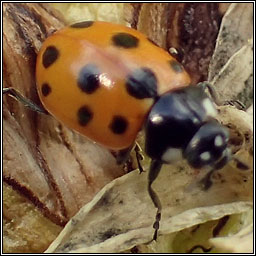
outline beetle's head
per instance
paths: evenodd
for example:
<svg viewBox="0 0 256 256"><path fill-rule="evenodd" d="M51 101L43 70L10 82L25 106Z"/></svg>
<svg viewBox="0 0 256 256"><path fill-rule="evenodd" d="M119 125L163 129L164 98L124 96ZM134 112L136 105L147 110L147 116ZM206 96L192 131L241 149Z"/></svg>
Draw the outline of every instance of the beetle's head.
<svg viewBox="0 0 256 256"><path fill-rule="evenodd" d="M193 168L201 168L205 166L211 166L215 168L220 168L226 164L230 159L230 151L227 144L229 137L227 129L221 125L214 119L217 113L213 103L211 100L200 87L185 87L162 95L155 103L150 112L146 122L146 153L152 158L167 164L184 157Z"/></svg>
<svg viewBox="0 0 256 256"><path fill-rule="evenodd" d="M201 168L205 166L210 166L216 168L214 169L219 169L223 167L231 158L231 151L228 147L229 134L225 127L221 126L217 121L209 121L201 126L189 142L186 148L184 149L183 154L184 157L192 167L197 168Z"/></svg>

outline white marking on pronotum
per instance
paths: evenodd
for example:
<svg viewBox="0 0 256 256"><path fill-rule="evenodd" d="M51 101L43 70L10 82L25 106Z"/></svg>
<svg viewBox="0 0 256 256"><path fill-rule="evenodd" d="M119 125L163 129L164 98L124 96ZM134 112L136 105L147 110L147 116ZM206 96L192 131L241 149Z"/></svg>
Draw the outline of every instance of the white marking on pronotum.
<svg viewBox="0 0 256 256"><path fill-rule="evenodd" d="M162 122L163 121L163 117L157 114L155 114L151 119L154 124L158 124Z"/></svg>
<svg viewBox="0 0 256 256"><path fill-rule="evenodd" d="M202 103L203 106L205 110L207 115L213 117L215 117L217 115L217 111L212 102L209 98L205 98Z"/></svg>
<svg viewBox="0 0 256 256"><path fill-rule="evenodd" d="M206 161L210 160L211 156L210 152L209 151L205 151L207 152L204 152L200 154L200 158L204 161Z"/></svg>
<svg viewBox="0 0 256 256"><path fill-rule="evenodd" d="M178 160L182 159L182 150L178 148L171 148L171 147L167 149L162 156L162 159L163 161L168 163L172 163Z"/></svg>
<svg viewBox="0 0 256 256"><path fill-rule="evenodd" d="M193 118L192 120L194 124L199 124L199 122L200 122L198 118L194 117Z"/></svg>
<svg viewBox="0 0 256 256"><path fill-rule="evenodd" d="M223 138L219 135L218 135L215 137L214 144L216 147L219 147L223 145Z"/></svg>

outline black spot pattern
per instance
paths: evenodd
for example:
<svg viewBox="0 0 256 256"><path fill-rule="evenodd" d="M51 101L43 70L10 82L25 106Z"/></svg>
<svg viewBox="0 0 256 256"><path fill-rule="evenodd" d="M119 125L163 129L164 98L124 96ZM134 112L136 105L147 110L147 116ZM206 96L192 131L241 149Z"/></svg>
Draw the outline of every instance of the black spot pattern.
<svg viewBox="0 0 256 256"><path fill-rule="evenodd" d="M136 37L128 33L122 33L124 32L116 34L112 37L112 41L115 46L124 48L128 49L130 48L134 48L138 47L139 43L139 39Z"/></svg>
<svg viewBox="0 0 256 256"><path fill-rule="evenodd" d="M150 98L154 98L157 97L157 79L154 73L148 68L139 68L139 69L132 70L134 71L128 76L126 83L126 88L129 94L134 97L138 99Z"/></svg>
<svg viewBox="0 0 256 256"><path fill-rule="evenodd" d="M93 93L98 89L100 84L99 80L99 76L100 72L96 65L92 64L86 64L80 71L78 77L77 83L80 89L84 92L88 94L92 94Z"/></svg>
<svg viewBox="0 0 256 256"><path fill-rule="evenodd" d="M43 54L42 58L42 62L44 67L47 68L53 64L58 58L59 57L59 53L58 49L54 46L48 46Z"/></svg>
<svg viewBox="0 0 256 256"><path fill-rule="evenodd" d="M124 117L120 116L114 116L111 123L109 127L114 134L121 134L125 133L126 129L127 131L128 124L127 120Z"/></svg>
<svg viewBox="0 0 256 256"><path fill-rule="evenodd" d="M93 117L93 114L89 107L84 105L85 106L83 106L79 109L77 113L78 121L81 126L86 126Z"/></svg>
<svg viewBox="0 0 256 256"><path fill-rule="evenodd" d="M93 25L94 22L92 21L82 21L84 22L80 22L70 25L70 27L75 28L87 28Z"/></svg>
<svg viewBox="0 0 256 256"><path fill-rule="evenodd" d="M180 73L184 71L182 70L184 70L182 65L178 62L176 60L173 60L169 61L171 68L175 71L173 72Z"/></svg>
<svg viewBox="0 0 256 256"><path fill-rule="evenodd" d="M48 96L51 92L51 88L48 83L43 83L41 89L41 91L44 97L45 95L45 97Z"/></svg>

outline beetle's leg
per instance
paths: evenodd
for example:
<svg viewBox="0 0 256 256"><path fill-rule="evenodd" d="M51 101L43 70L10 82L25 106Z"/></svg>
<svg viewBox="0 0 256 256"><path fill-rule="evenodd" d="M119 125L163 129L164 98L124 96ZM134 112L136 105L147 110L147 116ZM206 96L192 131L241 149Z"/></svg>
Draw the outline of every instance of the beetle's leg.
<svg viewBox="0 0 256 256"><path fill-rule="evenodd" d="M220 106L225 105L230 105L234 106L240 110L242 110L246 109L246 106L241 101L237 100L230 100L222 102L219 100L215 89L214 88L209 82L206 81L198 83L198 86L202 87L205 91L207 88L212 98L216 104L216 105Z"/></svg>
<svg viewBox="0 0 256 256"><path fill-rule="evenodd" d="M3 94L6 94L14 98L18 101L22 103L25 106L29 108L34 111L45 114L49 114L46 110L40 107L34 103L30 100L24 97L23 95L13 88L9 87L10 88L3 88Z"/></svg>
<svg viewBox="0 0 256 256"><path fill-rule="evenodd" d="M134 149L136 157L138 168L140 172L140 173L144 172L144 171L140 162L140 161L144 159L142 154L142 150L138 143L136 141L135 144L125 149L118 151L116 157L117 164L122 164L129 160L128 159L130 155L131 150L133 150Z"/></svg>
<svg viewBox="0 0 256 256"><path fill-rule="evenodd" d="M218 161L212 169L206 174L204 178L200 181L203 186L204 191L205 190L208 190L212 185L213 184L211 178L214 172L222 168L223 167L223 163L226 163L231 160L231 155L227 155L229 156L224 157L219 161Z"/></svg>
<svg viewBox="0 0 256 256"><path fill-rule="evenodd" d="M234 106L238 109L241 110L245 110L246 108L246 106L241 101L237 100L227 100L229 101L225 101L223 105L229 105Z"/></svg>
<svg viewBox="0 0 256 256"><path fill-rule="evenodd" d="M157 209L157 211L154 224L153 223L153 227L155 230L153 237L153 240L157 240L157 236L159 228L159 224L161 219L161 210L162 208L161 203L155 191L151 188L153 182L157 177L160 171L162 166L162 162L157 160L152 160L151 162L148 179L148 192L154 204Z"/></svg>
<svg viewBox="0 0 256 256"><path fill-rule="evenodd" d="M205 191L209 189L212 185L213 183L211 179L212 175L216 170L217 169L213 169L209 171L200 181L201 185L202 183L203 189L204 191L205 189Z"/></svg>
<svg viewBox="0 0 256 256"><path fill-rule="evenodd" d="M216 92L213 86L209 82L205 81L203 82L198 83L197 87L198 86L199 86L204 90L206 90L206 88L209 92L211 97L216 104L216 105L220 106L223 105L221 101L219 100Z"/></svg>
<svg viewBox="0 0 256 256"><path fill-rule="evenodd" d="M117 152L116 159L118 165L125 163L128 159L130 155L131 150L133 149L133 145L130 146L130 147L120 150Z"/></svg>
<svg viewBox="0 0 256 256"><path fill-rule="evenodd" d="M138 143L136 142L135 141L135 146L134 148L136 156L138 168L141 175L142 172L144 172L143 168L141 164L141 162L144 158L143 153L142 155L142 150Z"/></svg>
<svg viewBox="0 0 256 256"><path fill-rule="evenodd" d="M247 169L248 171L249 167L243 163L231 154L231 150L229 148L229 153L219 160L205 176L200 182L203 186L204 191L205 190L208 190L212 185L212 183L211 178L214 172L220 169L227 163L232 160L235 160L236 162L241 164L241 168L242 170Z"/></svg>
<svg viewBox="0 0 256 256"><path fill-rule="evenodd" d="M223 165L222 161L223 162L228 162L232 160L236 162L237 166L240 170L249 170L249 166L248 166L236 157L232 155L231 155L224 158L220 160L220 161L216 163L212 170L211 170L202 178L200 182L203 186L204 191L205 190L207 190L212 186L212 182L211 178L214 172L220 169Z"/></svg>

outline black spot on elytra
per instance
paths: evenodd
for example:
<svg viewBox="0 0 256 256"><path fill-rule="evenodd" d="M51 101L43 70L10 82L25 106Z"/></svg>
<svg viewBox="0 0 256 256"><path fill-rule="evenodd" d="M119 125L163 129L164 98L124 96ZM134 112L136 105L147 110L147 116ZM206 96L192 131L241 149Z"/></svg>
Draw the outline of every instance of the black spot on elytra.
<svg viewBox="0 0 256 256"><path fill-rule="evenodd" d="M82 106L78 111L77 113L78 121L81 126L86 126L93 117L93 113L92 112L88 106Z"/></svg>
<svg viewBox="0 0 256 256"><path fill-rule="evenodd" d="M44 52L42 58L42 63L45 68L47 68L53 64L58 58L59 57L59 53L58 49L54 46L48 46Z"/></svg>
<svg viewBox="0 0 256 256"><path fill-rule="evenodd" d="M45 97L48 96L51 92L51 88L48 83L43 83L41 89L41 91L44 97L45 95Z"/></svg>
<svg viewBox="0 0 256 256"><path fill-rule="evenodd" d="M78 77L77 83L80 89L84 92L88 94L92 94L93 93L98 89L100 84L99 79L100 72L96 65L92 64L86 64L80 71Z"/></svg>
<svg viewBox="0 0 256 256"><path fill-rule="evenodd" d="M127 78L126 84L126 88L129 94L134 97L138 99L151 98L155 98L157 95L157 79L154 73L148 68L138 68L140 69L135 69Z"/></svg>
<svg viewBox="0 0 256 256"><path fill-rule="evenodd" d="M95 21L82 21L84 22L80 22L70 25L70 27L75 28L87 28L92 26L94 22Z"/></svg>
<svg viewBox="0 0 256 256"><path fill-rule="evenodd" d="M120 116L114 116L111 123L110 123L109 127L111 131L115 134L121 134L125 133L125 130L126 132L128 126L128 122L124 117Z"/></svg>
<svg viewBox="0 0 256 256"><path fill-rule="evenodd" d="M178 62L175 60L170 60L169 63L171 67L174 71L174 72L179 73L183 72L184 70L183 66Z"/></svg>
<svg viewBox="0 0 256 256"><path fill-rule="evenodd" d="M116 34L112 37L112 41L115 46L125 48L134 48L138 47L139 43L139 39L136 37L128 33L122 33L124 32Z"/></svg>

